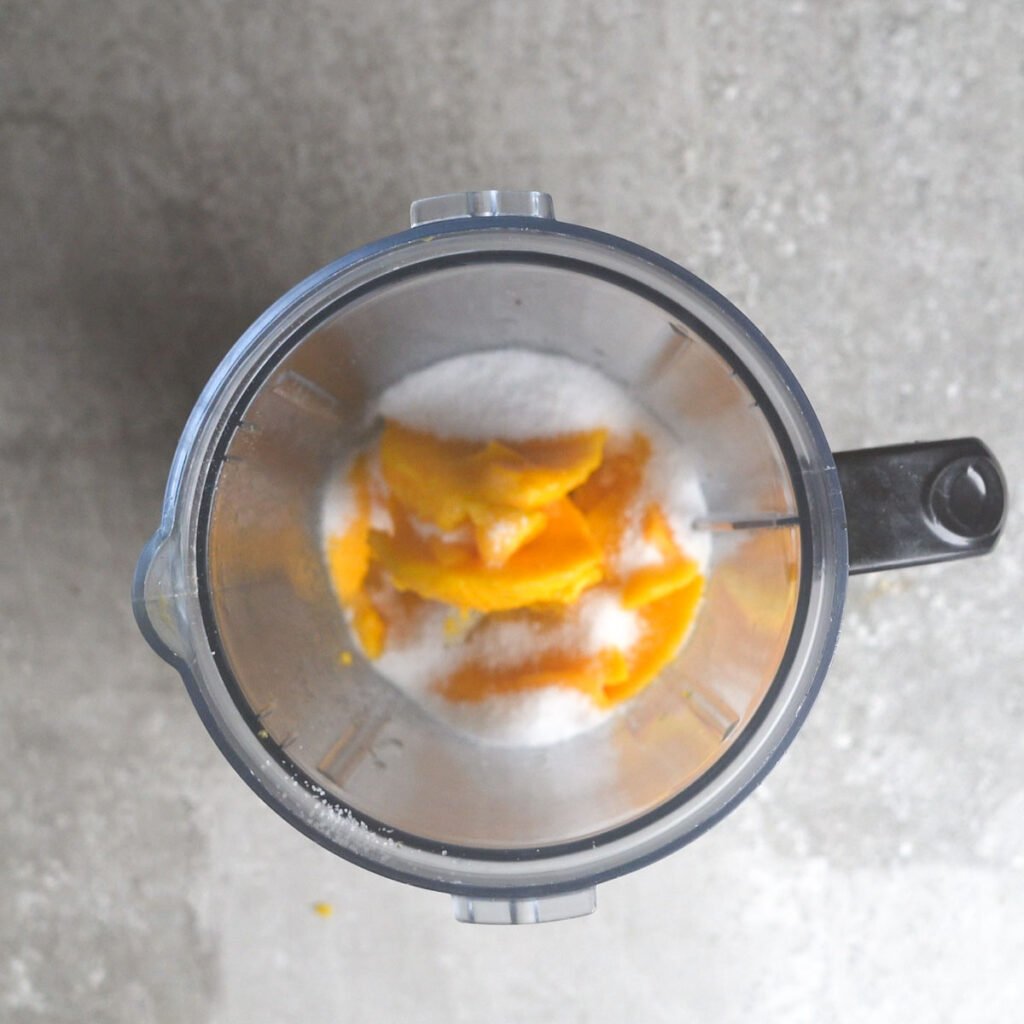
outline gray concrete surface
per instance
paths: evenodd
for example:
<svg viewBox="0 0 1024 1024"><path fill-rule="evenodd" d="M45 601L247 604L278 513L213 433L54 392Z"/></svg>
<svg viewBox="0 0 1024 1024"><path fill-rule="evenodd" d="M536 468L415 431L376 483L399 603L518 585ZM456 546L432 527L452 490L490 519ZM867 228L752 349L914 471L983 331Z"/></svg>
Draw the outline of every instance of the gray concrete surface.
<svg viewBox="0 0 1024 1024"><path fill-rule="evenodd" d="M835 669L804 733L758 794L704 839L663 863L601 888L595 918L542 928L480 930L453 924L444 898L384 881L338 861L298 835L257 801L214 750L173 672L152 656L135 631L126 595L136 553L157 522L162 487L177 434L205 377L245 325L289 284L352 246L402 226L410 198L461 187L540 186L555 194L560 216L617 231L676 258L718 286L764 327L805 383L835 447L975 433L998 449L1013 487L1024 472L1021 239L1024 222L1024 33L1018 4L871 0L736 4L549 0L505 5L448 0L377 4L6 0L2 13L0 400L0 1020L7 1022L204 1022L535 1021L982 1022L1020 1019L1024 987L1024 652L1020 515L1011 515L1001 549L989 560L855 580ZM338 908L329 920L310 909L320 899Z"/></svg>

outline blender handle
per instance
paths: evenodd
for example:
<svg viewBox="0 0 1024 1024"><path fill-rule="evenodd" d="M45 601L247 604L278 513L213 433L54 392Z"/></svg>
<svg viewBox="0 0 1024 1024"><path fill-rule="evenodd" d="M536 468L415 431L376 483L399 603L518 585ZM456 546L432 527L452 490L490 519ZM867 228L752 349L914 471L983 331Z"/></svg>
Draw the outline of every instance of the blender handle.
<svg viewBox="0 0 1024 1024"><path fill-rule="evenodd" d="M1000 465L984 443L972 437L951 440L899 445L834 453L846 511L850 574L854 574L982 555L993 550L1002 529L1006 508L1006 484Z"/></svg>

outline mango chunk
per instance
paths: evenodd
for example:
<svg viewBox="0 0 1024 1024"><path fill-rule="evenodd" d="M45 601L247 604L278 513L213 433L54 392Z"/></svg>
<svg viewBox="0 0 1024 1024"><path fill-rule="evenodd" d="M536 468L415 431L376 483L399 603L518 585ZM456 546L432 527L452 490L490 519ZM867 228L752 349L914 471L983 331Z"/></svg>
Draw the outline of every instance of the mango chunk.
<svg viewBox="0 0 1024 1024"><path fill-rule="evenodd" d="M414 431L393 422L388 422L380 438L379 454L381 473L394 498L412 513L444 530L456 529L468 517L467 502L474 501L474 496L467 496L463 468L465 462L479 446L468 442L443 441L424 433Z"/></svg>
<svg viewBox="0 0 1024 1024"><path fill-rule="evenodd" d="M342 601L349 602L357 595L364 581L369 567L370 551L368 542L370 511L370 494L366 456L360 456L353 464L349 472L349 482L355 498L356 512L345 533L329 536L327 543L327 558L329 571L333 585Z"/></svg>
<svg viewBox="0 0 1024 1024"><path fill-rule="evenodd" d="M600 464L607 431L598 430L558 438L514 443L491 442L470 460L471 472L479 483L479 492L484 501L526 510L541 508L563 497L586 480Z"/></svg>
<svg viewBox="0 0 1024 1024"><path fill-rule="evenodd" d="M440 536L433 535L420 539L429 552L430 557L434 559L440 567L453 570L460 569L473 562L478 558L478 551L473 543L465 543L460 540L449 540ZM402 522L399 517L397 521Z"/></svg>
<svg viewBox="0 0 1024 1024"><path fill-rule="evenodd" d="M387 631L385 621L379 612L365 595L360 592L353 600L351 605L353 629L366 656L371 659L377 659L383 652Z"/></svg>
<svg viewBox="0 0 1024 1024"><path fill-rule="evenodd" d="M627 660L620 651L610 648L588 656L565 652L552 652L537 661L497 669L470 662L442 681L437 688L444 697L456 701L477 701L489 697L555 686L579 690L600 704L607 688L624 683L628 675Z"/></svg>
<svg viewBox="0 0 1024 1024"><path fill-rule="evenodd" d="M604 460L593 474L582 484L573 491L573 500L585 514L611 493L625 489L634 495L642 482L644 472L651 455L650 441L642 434L636 433L630 437L626 443L605 452Z"/></svg>
<svg viewBox="0 0 1024 1024"><path fill-rule="evenodd" d="M378 658L383 651L386 638L386 623L366 592L367 579L370 572L370 547L369 543L371 498L368 462L364 455L354 461L349 472L349 482L356 505L355 513L344 533L329 536L326 545L328 569L333 585L341 600L349 608L352 628L363 650L369 658Z"/></svg>
<svg viewBox="0 0 1024 1024"><path fill-rule="evenodd" d="M628 654L629 674L624 682L611 685L605 689L603 699L608 707L628 699L649 683L676 654L692 624L703 592L704 578L698 575L688 585L642 607L639 611L643 623L641 637Z"/></svg>
<svg viewBox="0 0 1024 1024"><path fill-rule="evenodd" d="M651 504L647 509L644 515L643 526L643 535L645 540L659 551L666 560L676 560L682 557L670 525L661 507L657 504Z"/></svg>
<svg viewBox="0 0 1024 1024"><path fill-rule="evenodd" d="M636 609L656 601L689 584L698 575L698 565L694 561L678 557L674 560L662 565L646 566L635 571L627 578L623 587L622 602L626 609Z"/></svg>
<svg viewBox="0 0 1024 1024"><path fill-rule="evenodd" d="M645 469L651 453L650 442L642 434L635 434L623 448L608 453L599 468L580 486L571 493L572 500L583 513L597 542L610 560L618 551L631 507L635 502L643 481Z"/></svg>
<svg viewBox="0 0 1024 1024"><path fill-rule="evenodd" d="M474 549L462 547L459 560L439 558L435 549L399 519L395 535L371 530L369 540L372 555L399 590L413 591L423 597L482 612L513 609L537 602L573 602L585 588L597 582L602 576L602 556L582 516L567 498L546 508L547 525L537 537L519 549L499 568L487 565Z"/></svg>
<svg viewBox="0 0 1024 1024"><path fill-rule="evenodd" d="M389 420L380 439L380 466L385 481L398 501L417 516L445 530L452 530L473 517L473 510L485 506L501 506L522 510L537 510L560 499L586 479L600 463L606 434L603 430L551 439L511 444L498 441L481 443L439 439Z"/></svg>
<svg viewBox="0 0 1024 1024"><path fill-rule="evenodd" d="M438 684L437 691L450 700L473 701L497 695L550 686L568 687L580 691L602 709L609 709L637 694L674 658L693 623L704 588L704 578L696 574L688 584L646 605L639 611L642 621L641 637L635 646L625 653L611 647L592 655L560 651L551 652L538 659L496 669L472 661Z"/></svg>

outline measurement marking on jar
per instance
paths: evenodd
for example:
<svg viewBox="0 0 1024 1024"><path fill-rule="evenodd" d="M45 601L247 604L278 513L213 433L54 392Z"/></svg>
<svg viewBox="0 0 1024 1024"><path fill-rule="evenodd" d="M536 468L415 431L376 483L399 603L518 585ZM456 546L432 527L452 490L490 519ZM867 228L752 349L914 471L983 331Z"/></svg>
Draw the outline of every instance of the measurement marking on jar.
<svg viewBox="0 0 1024 1024"><path fill-rule="evenodd" d="M300 374L293 371L285 371L271 385L272 393L304 411L317 415L338 418L340 405L338 399L329 392Z"/></svg>
<svg viewBox="0 0 1024 1024"><path fill-rule="evenodd" d="M378 754L372 749L375 741L388 719L386 715L378 715L353 724L343 731L317 765L317 770L337 784L344 785L348 778L363 759L369 755L377 767L384 767L384 763Z"/></svg>
<svg viewBox="0 0 1024 1024"><path fill-rule="evenodd" d="M630 386L630 391L637 392L656 384L665 379L669 372L693 347L693 337L686 329L675 323L669 323L669 327L672 333L666 340L650 366L639 379Z"/></svg>
<svg viewBox="0 0 1024 1024"><path fill-rule="evenodd" d="M719 740L726 740L738 725L739 717L727 703L698 685L691 685L685 695L685 699L700 722L715 733Z"/></svg>

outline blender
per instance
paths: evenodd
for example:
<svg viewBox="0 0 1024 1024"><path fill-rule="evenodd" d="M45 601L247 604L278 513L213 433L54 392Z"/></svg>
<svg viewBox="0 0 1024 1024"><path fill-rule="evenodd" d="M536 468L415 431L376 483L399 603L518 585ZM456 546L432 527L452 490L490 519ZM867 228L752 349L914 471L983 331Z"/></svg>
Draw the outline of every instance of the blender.
<svg viewBox="0 0 1024 1024"><path fill-rule="evenodd" d="M747 796L785 750L813 704L836 644L848 574L983 554L995 545L1004 517L1005 485L997 462L981 442L969 438L833 454L797 380L757 328L712 288L669 260L613 235L555 220L551 197L541 192L484 191L434 197L412 203L412 229L362 247L309 277L266 311L232 348L201 393L174 456L159 527L140 557L132 594L136 618L152 648L180 673L199 714L223 754L255 792L292 825L334 853L392 879L452 894L459 920L488 923L540 922L593 911L597 883L643 866L693 840ZM321 496L333 466L365 441L368 411L382 391L404 376L455 355L511 347L564 356L602 371L692 450L708 509L694 525L712 538L706 592L689 640L660 676L606 723L562 743L522 748L481 745L434 720L359 658L342 670L337 654L354 646L322 562L318 524Z"/></svg>

